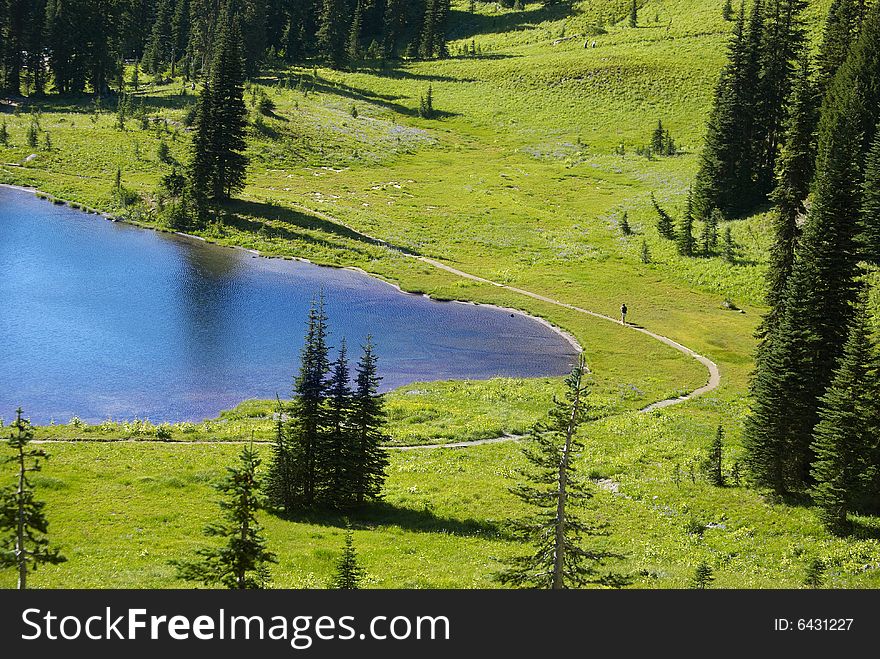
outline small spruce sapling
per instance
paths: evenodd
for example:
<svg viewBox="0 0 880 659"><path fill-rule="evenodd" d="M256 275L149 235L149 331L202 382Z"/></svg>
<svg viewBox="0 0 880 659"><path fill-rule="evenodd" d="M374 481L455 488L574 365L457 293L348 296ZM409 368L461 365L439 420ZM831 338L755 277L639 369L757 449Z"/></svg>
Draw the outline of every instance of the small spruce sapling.
<svg viewBox="0 0 880 659"><path fill-rule="evenodd" d="M710 565L703 559L697 566L696 568L690 584L692 589L709 589L714 579L713 571Z"/></svg>
<svg viewBox="0 0 880 659"><path fill-rule="evenodd" d="M347 525L343 552L337 564L335 573L330 585L333 589L353 590L360 589L366 575L365 571L359 563L357 559L357 555L353 545L353 532L350 525Z"/></svg>

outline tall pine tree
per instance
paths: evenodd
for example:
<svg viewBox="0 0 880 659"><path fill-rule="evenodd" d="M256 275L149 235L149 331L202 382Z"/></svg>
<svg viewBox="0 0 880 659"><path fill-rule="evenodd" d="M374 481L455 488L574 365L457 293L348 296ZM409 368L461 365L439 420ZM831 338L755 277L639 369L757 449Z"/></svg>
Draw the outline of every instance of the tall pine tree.
<svg viewBox="0 0 880 659"><path fill-rule="evenodd" d="M205 535L222 539L226 544L196 550L196 559L170 561L178 570L178 578L202 583L210 587L222 586L229 589L261 589L266 587L270 579L268 564L277 562L275 555L269 551L256 515L264 506L264 498L261 492L258 472L260 460L252 446L244 446L240 454L238 465L227 468L226 478L215 487L226 497L218 503L223 513L223 522L211 524L205 528Z"/></svg>
<svg viewBox="0 0 880 659"><path fill-rule="evenodd" d="M556 589L579 587L592 583L605 583L608 579L598 569L610 555L598 549L585 549L582 545L584 536L597 534L599 528L583 521L577 511L592 495L577 475L574 458L584 448L576 436L579 427L589 415L587 370L583 357L566 379L565 399L555 401L547 422L537 425L524 452L529 465L521 474L526 481L511 489L524 503L535 510L534 516L515 522L515 529L519 537L532 546L532 553L508 560L508 567L498 575L500 582L514 586Z"/></svg>
<svg viewBox="0 0 880 659"><path fill-rule="evenodd" d="M323 293L313 301L309 313L305 343L301 353L301 365L294 384L294 396L290 409L291 417L287 431L291 442L291 471L298 503L307 506L317 503L321 492L321 463L323 444L327 437L327 410L325 404L328 386L326 378L330 369L327 340L327 318L324 307Z"/></svg>
<svg viewBox="0 0 880 659"><path fill-rule="evenodd" d="M378 374L378 360L371 337L367 337L362 354L356 367L355 388L350 419L353 435L349 482L354 502L360 504L369 499L376 499L381 496L389 460L384 445L388 438L384 431L385 420L384 401L382 394L378 391L381 378Z"/></svg>
<svg viewBox="0 0 880 659"><path fill-rule="evenodd" d="M830 386L822 398L819 414L820 420L815 429L813 449L817 458L811 469L815 483L812 492L823 523L832 533L843 534L849 530L848 514L865 498L863 494L876 465L871 464L876 448L877 432L875 412L880 394L880 385L876 350L870 338L866 306L863 301L857 310L840 362Z"/></svg>
<svg viewBox="0 0 880 659"><path fill-rule="evenodd" d="M189 174L195 199L202 206L209 202L227 199L243 188L248 160L244 153L247 112L243 98L243 85L244 77L240 47L241 37L236 24L227 13L222 17L209 78L206 82L199 99L194 127L195 131Z"/></svg>

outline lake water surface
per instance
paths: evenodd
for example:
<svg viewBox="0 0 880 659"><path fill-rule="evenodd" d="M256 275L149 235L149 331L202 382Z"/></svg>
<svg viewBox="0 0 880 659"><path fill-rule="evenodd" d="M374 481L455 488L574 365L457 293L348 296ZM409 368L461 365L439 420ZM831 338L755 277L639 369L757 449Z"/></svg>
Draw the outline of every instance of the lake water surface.
<svg viewBox="0 0 880 659"><path fill-rule="evenodd" d="M367 333L374 334L384 390L419 380L546 376L566 373L574 359L574 349L560 334L534 319L489 307L433 301L419 295L403 294L393 286L357 272L279 259L256 258L250 253L111 222L64 206L56 206L23 191L0 187L0 416L8 421L19 404L34 422L65 421L75 415L87 421L140 418L175 421L204 419L249 398L289 397L311 300L322 288L326 297L332 345L345 336L353 362Z"/></svg>

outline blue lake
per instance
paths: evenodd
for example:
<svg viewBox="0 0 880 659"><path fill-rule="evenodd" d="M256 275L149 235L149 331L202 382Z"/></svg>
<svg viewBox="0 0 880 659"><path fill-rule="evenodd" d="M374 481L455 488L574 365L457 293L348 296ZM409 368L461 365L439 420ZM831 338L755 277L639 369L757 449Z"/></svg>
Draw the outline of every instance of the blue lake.
<svg viewBox="0 0 880 659"><path fill-rule="evenodd" d="M531 318L490 307L436 301L401 292L389 284L354 271L322 267L295 261L255 257L250 253L116 223L63 206L53 205L23 191L0 187L0 416L8 421L19 404L35 423L65 422L74 415L86 420L148 418L154 421L200 420L249 398L289 397L311 299L323 288L333 346L345 337L353 362L367 333L375 337L384 390L416 381L559 375L568 371L575 358L572 346L559 333Z"/></svg>

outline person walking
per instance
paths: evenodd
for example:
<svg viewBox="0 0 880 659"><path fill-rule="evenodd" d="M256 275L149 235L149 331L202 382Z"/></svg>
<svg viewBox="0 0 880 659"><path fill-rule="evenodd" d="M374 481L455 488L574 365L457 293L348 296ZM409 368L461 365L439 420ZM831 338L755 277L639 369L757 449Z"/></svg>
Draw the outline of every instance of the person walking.
<svg viewBox="0 0 880 659"><path fill-rule="evenodd" d="M624 304L622 304L620 309L621 315L621 323L625 325L626 325L626 316L628 309L627 310L627 306L624 302Z"/></svg>

